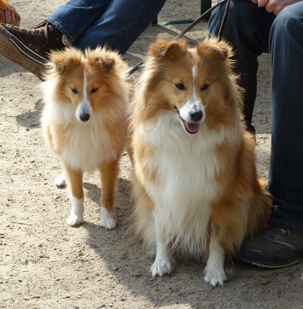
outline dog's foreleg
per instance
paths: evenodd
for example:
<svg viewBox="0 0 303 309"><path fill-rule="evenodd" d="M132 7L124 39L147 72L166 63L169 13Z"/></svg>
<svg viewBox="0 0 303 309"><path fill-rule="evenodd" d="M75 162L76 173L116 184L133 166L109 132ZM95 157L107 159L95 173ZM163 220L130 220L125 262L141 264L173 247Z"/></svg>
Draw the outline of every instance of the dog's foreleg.
<svg viewBox="0 0 303 309"><path fill-rule="evenodd" d="M119 168L118 170L118 166L119 160L118 159L110 162L105 162L100 166L101 182L102 189L101 204L101 221L100 226L109 229L113 229L117 226L113 215L115 199L116 188L116 184Z"/></svg>
<svg viewBox="0 0 303 309"><path fill-rule="evenodd" d="M71 213L67 220L67 222L70 226L74 226L82 224L84 222L83 215L84 210L83 197L83 191L82 172L77 170L73 170L73 169L66 165L64 165L65 172L67 176L70 185L71 195Z"/></svg>
<svg viewBox="0 0 303 309"><path fill-rule="evenodd" d="M224 254L225 254L223 249L219 244L217 240L217 236L214 228L212 226L209 248L209 255L206 267L204 271L205 272L205 276L204 278L206 282L214 286L218 285L216 284L222 285L226 278L224 270Z"/></svg>
<svg viewBox="0 0 303 309"><path fill-rule="evenodd" d="M158 275L162 277L165 274L170 274L174 269L176 265L176 263L173 257L168 243L167 243L165 235L163 235L163 231L157 222L156 217L155 219L155 223L156 243L156 258L152 266L151 267L152 276L154 277Z"/></svg>

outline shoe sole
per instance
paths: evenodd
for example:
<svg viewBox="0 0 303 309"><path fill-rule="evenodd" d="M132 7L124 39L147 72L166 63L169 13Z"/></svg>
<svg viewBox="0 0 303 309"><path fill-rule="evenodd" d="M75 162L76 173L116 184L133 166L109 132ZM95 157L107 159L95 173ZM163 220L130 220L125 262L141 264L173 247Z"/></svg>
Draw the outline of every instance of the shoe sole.
<svg viewBox="0 0 303 309"><path fill-rule="evenodd" d="M1 26L0 27L0 55L22 67L35 75L40 79L43 80L43 74L45 70L47 60L26 47L26 46L13 35Z"/></svg>
<svg viewBox="0 0 303 309"><path fill-rule="evenodd" d="M301 261L301 257L297 257L292 260L288 261L283 261L279 263L270 263L254 261L249 260L242 258L236 257L237 260L242 262L256 266L261 268L272 269L276 269L288 267L299 263Z"/></svg>

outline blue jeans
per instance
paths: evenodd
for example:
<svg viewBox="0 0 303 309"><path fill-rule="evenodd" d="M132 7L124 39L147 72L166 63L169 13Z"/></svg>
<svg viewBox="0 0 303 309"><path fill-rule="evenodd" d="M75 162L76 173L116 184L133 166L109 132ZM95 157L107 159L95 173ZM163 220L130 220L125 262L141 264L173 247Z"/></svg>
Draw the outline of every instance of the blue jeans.
<svg viewBox="0 0 303 309"><path fill-rule="evenodd" d="M230 42L234 47L236 62L236 72L241 74L241 85L246 91L244 99L244 113L247 124L250 125L256 96L258 57L263 52L271 54L272 77L271 88L272 128L272 144L270 161L268 189L273 197L273 211L269 222L271 226L303 230L303 100L303 2L298 2L283 9L276 17L271 13L266 12L265 8L259 8L249 0L231 0L230 6L223 34L224 39ZM225 3L214 11L209 21L209 28L211 35L217 35L225 9Z"/></svg>
<svg viewBox="0 0 303 309"><path fill-rule="evenodd" d="M121 54L125 53L128 49L140 35L153 21L165 3L165 0L75 0L71 0L65 5L60 6L51 16L46 19L63 33L70 41L74 46L83 50L88 47L94 49L99 45L103 46L105 45L120 52Z"/></svg>

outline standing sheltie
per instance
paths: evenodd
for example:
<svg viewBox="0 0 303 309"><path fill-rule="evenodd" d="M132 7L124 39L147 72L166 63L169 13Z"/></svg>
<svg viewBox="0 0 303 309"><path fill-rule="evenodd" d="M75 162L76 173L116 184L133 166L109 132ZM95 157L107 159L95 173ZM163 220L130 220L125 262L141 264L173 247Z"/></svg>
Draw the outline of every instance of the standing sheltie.
<svg viewBox="0 0 303 309"><path fill-rule="evenodd" d="M236 83L236 78L232 71L231 48L224 42L220 42L216 39L208 39L199 43L195 49L188 49L187 42L174 40L170 41L159 40L151 46L144 71L136 88L135 96L131 108L131 144L133 153L135 210L134 211L136 235L143 240L146 245L155 250L156 254L155 260L151 268L152 276L161 276L172 271L175 266L174 253L185 253L194 258L204 257L207 261L205 272L205 281L213 285L222 284L226 278L224 270L224 254L236 254L245 237L253 236L266 226L271 210L271 200L265 189L265 185L257 176L254 151L255 144L254 137L244 130L241 120L240 106L241 95Z"/></svg>
<svg viewBox="0 0 303 309"><path fill-rule="evenodd" d="M71 213L66 222L71 226L79 225L84 222L83 217L84 208L83 199L83 184L82 180L83 172L91 172L98 169L101 175L102 196L101 201L101 226L110 229L115 228L116 224L113 214L117 176L119 170L118 165L121 153L124 147L126 135L125 130L126 118L125 114L129 83L124 76L128 69L118 53L99 47L94 50L88 49L84 52L71 47L63 51L51 52L49 66L43 85L45 106L42 117L42 125L47 142L62 161L65 173L56 179L57 186L65 186L67 177L71 192Z"/></svg>

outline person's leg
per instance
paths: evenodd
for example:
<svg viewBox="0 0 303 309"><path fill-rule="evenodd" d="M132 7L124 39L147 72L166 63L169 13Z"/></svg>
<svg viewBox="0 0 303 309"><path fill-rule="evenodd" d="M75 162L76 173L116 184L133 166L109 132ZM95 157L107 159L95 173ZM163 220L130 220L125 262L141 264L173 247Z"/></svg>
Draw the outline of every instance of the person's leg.
<svg viewBox="0 0 303 309"><path fill-rule="evenodd" d="M235 64L235 72L240 75L239 85L245 89L244 98L244 115L248 129L254 131L251 122L256 95L257 85L257 75L258 63L257 59L260 54L264 52L268 52L268 38L271 25L274 19L274 15L269 13L263 8L261 9L250 1L244 0L231 0L223 34L223 39L231 43L235 54L236 63ZM218 35L222 20L225 11L226 3L215 9L209 21L209 30L211 35Z"/></svg>
<svg viewBox="0 0 303 309"><path fill-rule="evenodd" d="M17 27L10 27L3 25L0 26L0 55L7 59L16 63L37 76L37 77L42 78L48 56L51 50L60 50L70 45L70 40L75 39L79 36L102 15L112 0L71 0L65 5L60 6L50 17L29 29L25 29ZM59 25L61 20L64 21L64 26ZM59 18L57 23L54 18ZM49 20L53 21L51 24Z"/></svg>
<svg viewBox="0 0 303 309"><path fill-rule="evenodd" d="M111 2L116 0L71 0L64 5L59 6L49 17L44 19L49 22L64 34L73 45L93 23L105 12ZM123 11L123 5L121 9Z"/></svg>
<svg viewBox="0 0 303 309"><path fill-rule="evenodd" d="M269 221L269 225L262 234L250 240L245 240L237 258L241 261L263 267L272 268L284 267L298 263L303 255L303 124L302 119L303 111L303 90L300 77L303 71L303 40L303 3L299 2L283 9L275 20L270 31L269 44L272 66L272 145L270 163L268 189L273 197L273 211Z"/></svg>
<svg viewBox="0 0 303 309"><path fill-rule="evenodd" d="M271 55L272 69L272 145L270 163L268 188L274 199L274 208L270 221L270 225L278 227L303 230L303 123L302 119L303 111L303 89L302 84L303 60L303 2L299 2L283 9L274 23L270 34L269 47Z"/></svg>
<svg viewBox="0 0 303 309"><path fill-rule="evenodd" d="M23 29L16 27L9 27L0 25L0 55L12 61L41 78L43 77L43 73L49 52L53 49L61 50L71 43L80 49L84 49L88 47L94 48L98 45L105 45L122 53L124 53L137 38L153 20L161 9L166 0L99 0L70 0L66 6L60 6L49 18L30 29Z"/></svg>
<svg viewBox="0 0 303 309"><path fill-rule="evenodd" d="M101 5L98 9L102 14L92 13L88 7L86 12L82 7L79 13L76 7L71 10L82 16L79 20L82 28L71 26L69 21L65 19L65 15L69 16L71 8L63 6L58 13L57 10L51 17L46 19L49 21L64 34L66 35L73 45L83 50L88 47L93 48L99 45L106 45L113 49L118 51L122 54L126 52L133 43L146 28L150 25L162 8L166 0L142 0L138 1L120 0L114 0L109 3L105 10ZM74 2L91 2L84 0L74 0L70 2ZM62 16L61 10L65 10ZM90 18L85 16L92 14ZM76 19L78 25L78 16Z"/></svg>

